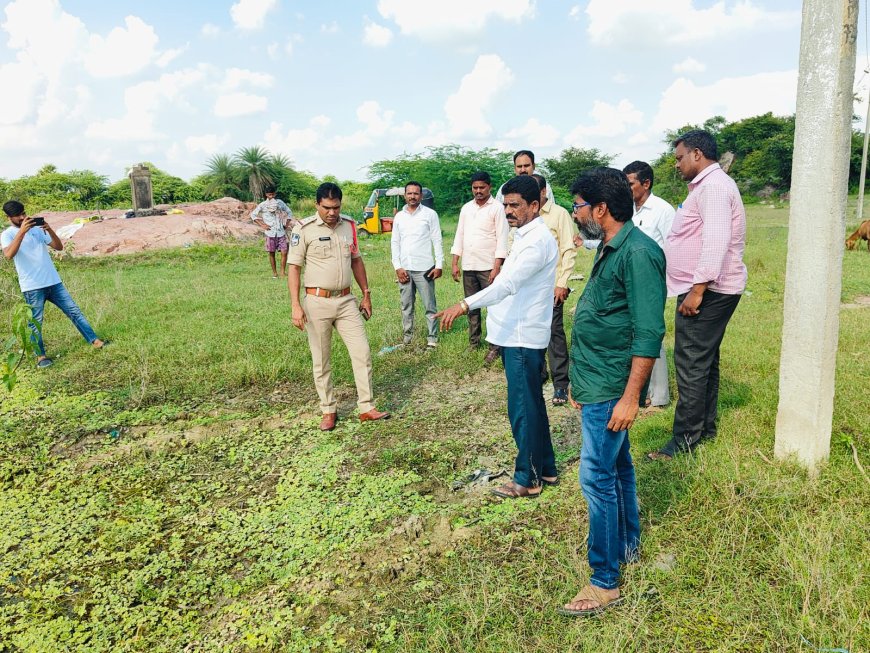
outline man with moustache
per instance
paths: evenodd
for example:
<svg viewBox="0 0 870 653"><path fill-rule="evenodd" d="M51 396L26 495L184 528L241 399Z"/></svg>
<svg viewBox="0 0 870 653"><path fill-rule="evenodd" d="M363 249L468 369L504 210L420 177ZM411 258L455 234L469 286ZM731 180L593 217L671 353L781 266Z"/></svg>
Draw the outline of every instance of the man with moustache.
<svg viewBox="0 0 870 653"><path fill-rule="evenodd" d="M677 170L688 183L689 194L678 209L666 245L668 294L677 297L674 357L678 395L671 440L661 450L648 454L651 459L668 461L679 453L692 451L702 440L715 438L718 399L720 347L726 328L746 286L747 271L743 261L746 231L746 216L740 193L735 183L719 166L716 140L711 133L702 130L690 130L673 141Z"/></svg>
<svg viewBox="0 0 870 653"><path fill-rule="evenodd" d="M507 254L509 227L502 204L495 201L491 194L491 177L487 172L477 171L471 177L471 187L473 198L462 207L451 252L452 256L452 278L458 283L460 275L460 258L462 263L463 292L467 297L489 286L498 275ZM482 329L480 308L469 312L468 318L470 348L480 347ZM499 354L498 347L491 345L486 357L487 364L492 363Z"/></svg>
<svg viewBox="0 0 870 653"><path fill-rule="evenodd" d="M331 347L333 330L337 330L348 349L358 395L359 418L361 422L387 418L390 414L376 410L373 400L371 355L362 317L369 319L373 312L365 267L359 251L354 220L340 214L343 192L335 183L325 182L316 191L317 214L308 218L294 228L290 240L288 280L294 326L307 332L312 358L314 378L322 412L320 430L331 431L336 427L337 407L331 376ZM356 280L364 295L358 305L351 291L352 278ZM302 265L305 269L304 284L305 296L300 300Z"/></svg>
<svg viewBox="0 0 870 653"><path fill-rule="evenodd" d="M536 169L535 162L535 156L533 152L529 150L519 150L513 156L514 167L516 176L529 175L534 174ZM496 202L503 203L503 186L498 189L496 196ZM548 201L554 201L552 189L548 183L546 187Z"/></svg>
<svg viewBox="0 0 870 653"><path fill-rule="evenodd" d="M391 237L391 248L392 262L399 283L404 345L410 344L413 337L415 314L415 296L419 291L423 303L427 321L427 346L434 349L438 344L438 326L435 316L436 311L435 280L442 275L444 257L440 224L438 214L422 204L422 184L410 180L405 186L405 206L395 215Z"/></svg>
<svg viewBox="0 0 870 653"><path fill-rule="evenodd" d="M505 213L510 226L516 228L513 245L500 273L489 286L437 314L441 321L441 330L448 330L456 318L475 309L489 307L487 317L487 341L500 347L507 382L508 398L508 413L518 452L512 481L491 491L498 497L507 499L538 497L544 484L556 484L557 475L547 413L542 391L541 378L547 346L550 338L554 281L558 252L555 241L540 216L540 191L535 180L527 175L510 179L503 187Z"/></svg>
<svg viewBox="0 0 870 653"><path fill-rule="evenodd" d="M620 601L620 565L637 558L640 532L634 469L629 449L629 430L638 415L640 397L660 349L665 329L663 314L665 299L665 256L655 242L636 228L632 220L633 202L627 179L621 171L611 168L596 168L583 173L572 186L575 219L601 236L592 271L576 309L572 332L570 373L572 398L581 405L582 446L579 477L589 514L588 559L592 572L589 582L571 601L557 610L568 617L592 615Z"/></svg>

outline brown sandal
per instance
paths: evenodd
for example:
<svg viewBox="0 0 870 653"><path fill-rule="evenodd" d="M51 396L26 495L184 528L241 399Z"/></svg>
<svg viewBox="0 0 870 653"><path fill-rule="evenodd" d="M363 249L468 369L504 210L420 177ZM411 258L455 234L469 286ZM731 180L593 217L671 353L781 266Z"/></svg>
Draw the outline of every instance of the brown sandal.
<svg viewBox="0 0 870 653"><path fill-rule="evenodd" d="M614 598L610 598L605 594L605 590L589 584L582 589L569 603L556 609L557 613L564 616L575 617L590 616L599 614L608 608L622 602L624 597L620 596ZM569 608L569 605L583 600L596 602L600 605L592 608L580 609Z"/></svg>
<svg viewBox="0 0 870 653"><path fill-rule="evenodd" d="M541 492L541 487L537 487L529 488L512 482L490 490L492 494L500 498L506 499L529 498L537 498Z"/></svg>

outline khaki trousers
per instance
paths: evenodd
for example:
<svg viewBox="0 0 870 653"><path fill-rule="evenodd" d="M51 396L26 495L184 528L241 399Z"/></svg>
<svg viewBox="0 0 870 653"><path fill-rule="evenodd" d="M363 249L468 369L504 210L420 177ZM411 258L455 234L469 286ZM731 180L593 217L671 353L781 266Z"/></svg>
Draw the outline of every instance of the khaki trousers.
<svg viewBox="0 0 870 653"><path fill-rule="evenodd" d="M307 294L303 299L303 309L307 319L306 329L312 356L314 381L323 413L336 413L336 403L331 375L331 352L333 327L337 330L349 352L358 396L358 406L361 413L374 409L372 383L372 359L362 317L359 311L356 298L352 293L344 297L325 298Z"/></svg>

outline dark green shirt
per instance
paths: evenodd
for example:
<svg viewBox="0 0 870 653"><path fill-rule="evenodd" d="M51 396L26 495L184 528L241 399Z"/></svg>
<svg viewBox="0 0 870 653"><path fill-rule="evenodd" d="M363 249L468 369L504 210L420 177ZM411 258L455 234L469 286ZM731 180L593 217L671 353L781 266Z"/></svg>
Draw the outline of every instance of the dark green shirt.
<svg viewBox="0 0 870 653"><path fill-rule="evenodd" d="M570 357L570 380L574 399L582 404L596 403L621 397L625 389L634 356L658 358L665 329L663 310L666 298L664 253L657 243L646 235L630 219L608 243L599 245L589 280L577 305L573 324Z"/></svg>

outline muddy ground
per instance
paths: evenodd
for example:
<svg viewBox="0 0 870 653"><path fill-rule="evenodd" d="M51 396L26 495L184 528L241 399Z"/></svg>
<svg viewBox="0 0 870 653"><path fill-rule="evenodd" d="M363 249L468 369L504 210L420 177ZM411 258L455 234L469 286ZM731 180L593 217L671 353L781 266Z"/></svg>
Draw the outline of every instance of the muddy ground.
<svg viewBox="0 0 870 653"><path fill-rule="evenodd" d="M207 203L170 205L159 205L155 208L167 211L167 215L150 216L125 219L123 208L99 211L45 212L40 213L56 231L79 220L99 216L98 220L85 222L70 238L62 238L67 254L74 256L99 256L117 254L129 254L150 250L189 246L199 243L212 243L259 238L262 232L250 220L250 212L257 205L230 198L224 198ZM182 213L169 214L174 209Z"/></svg>

